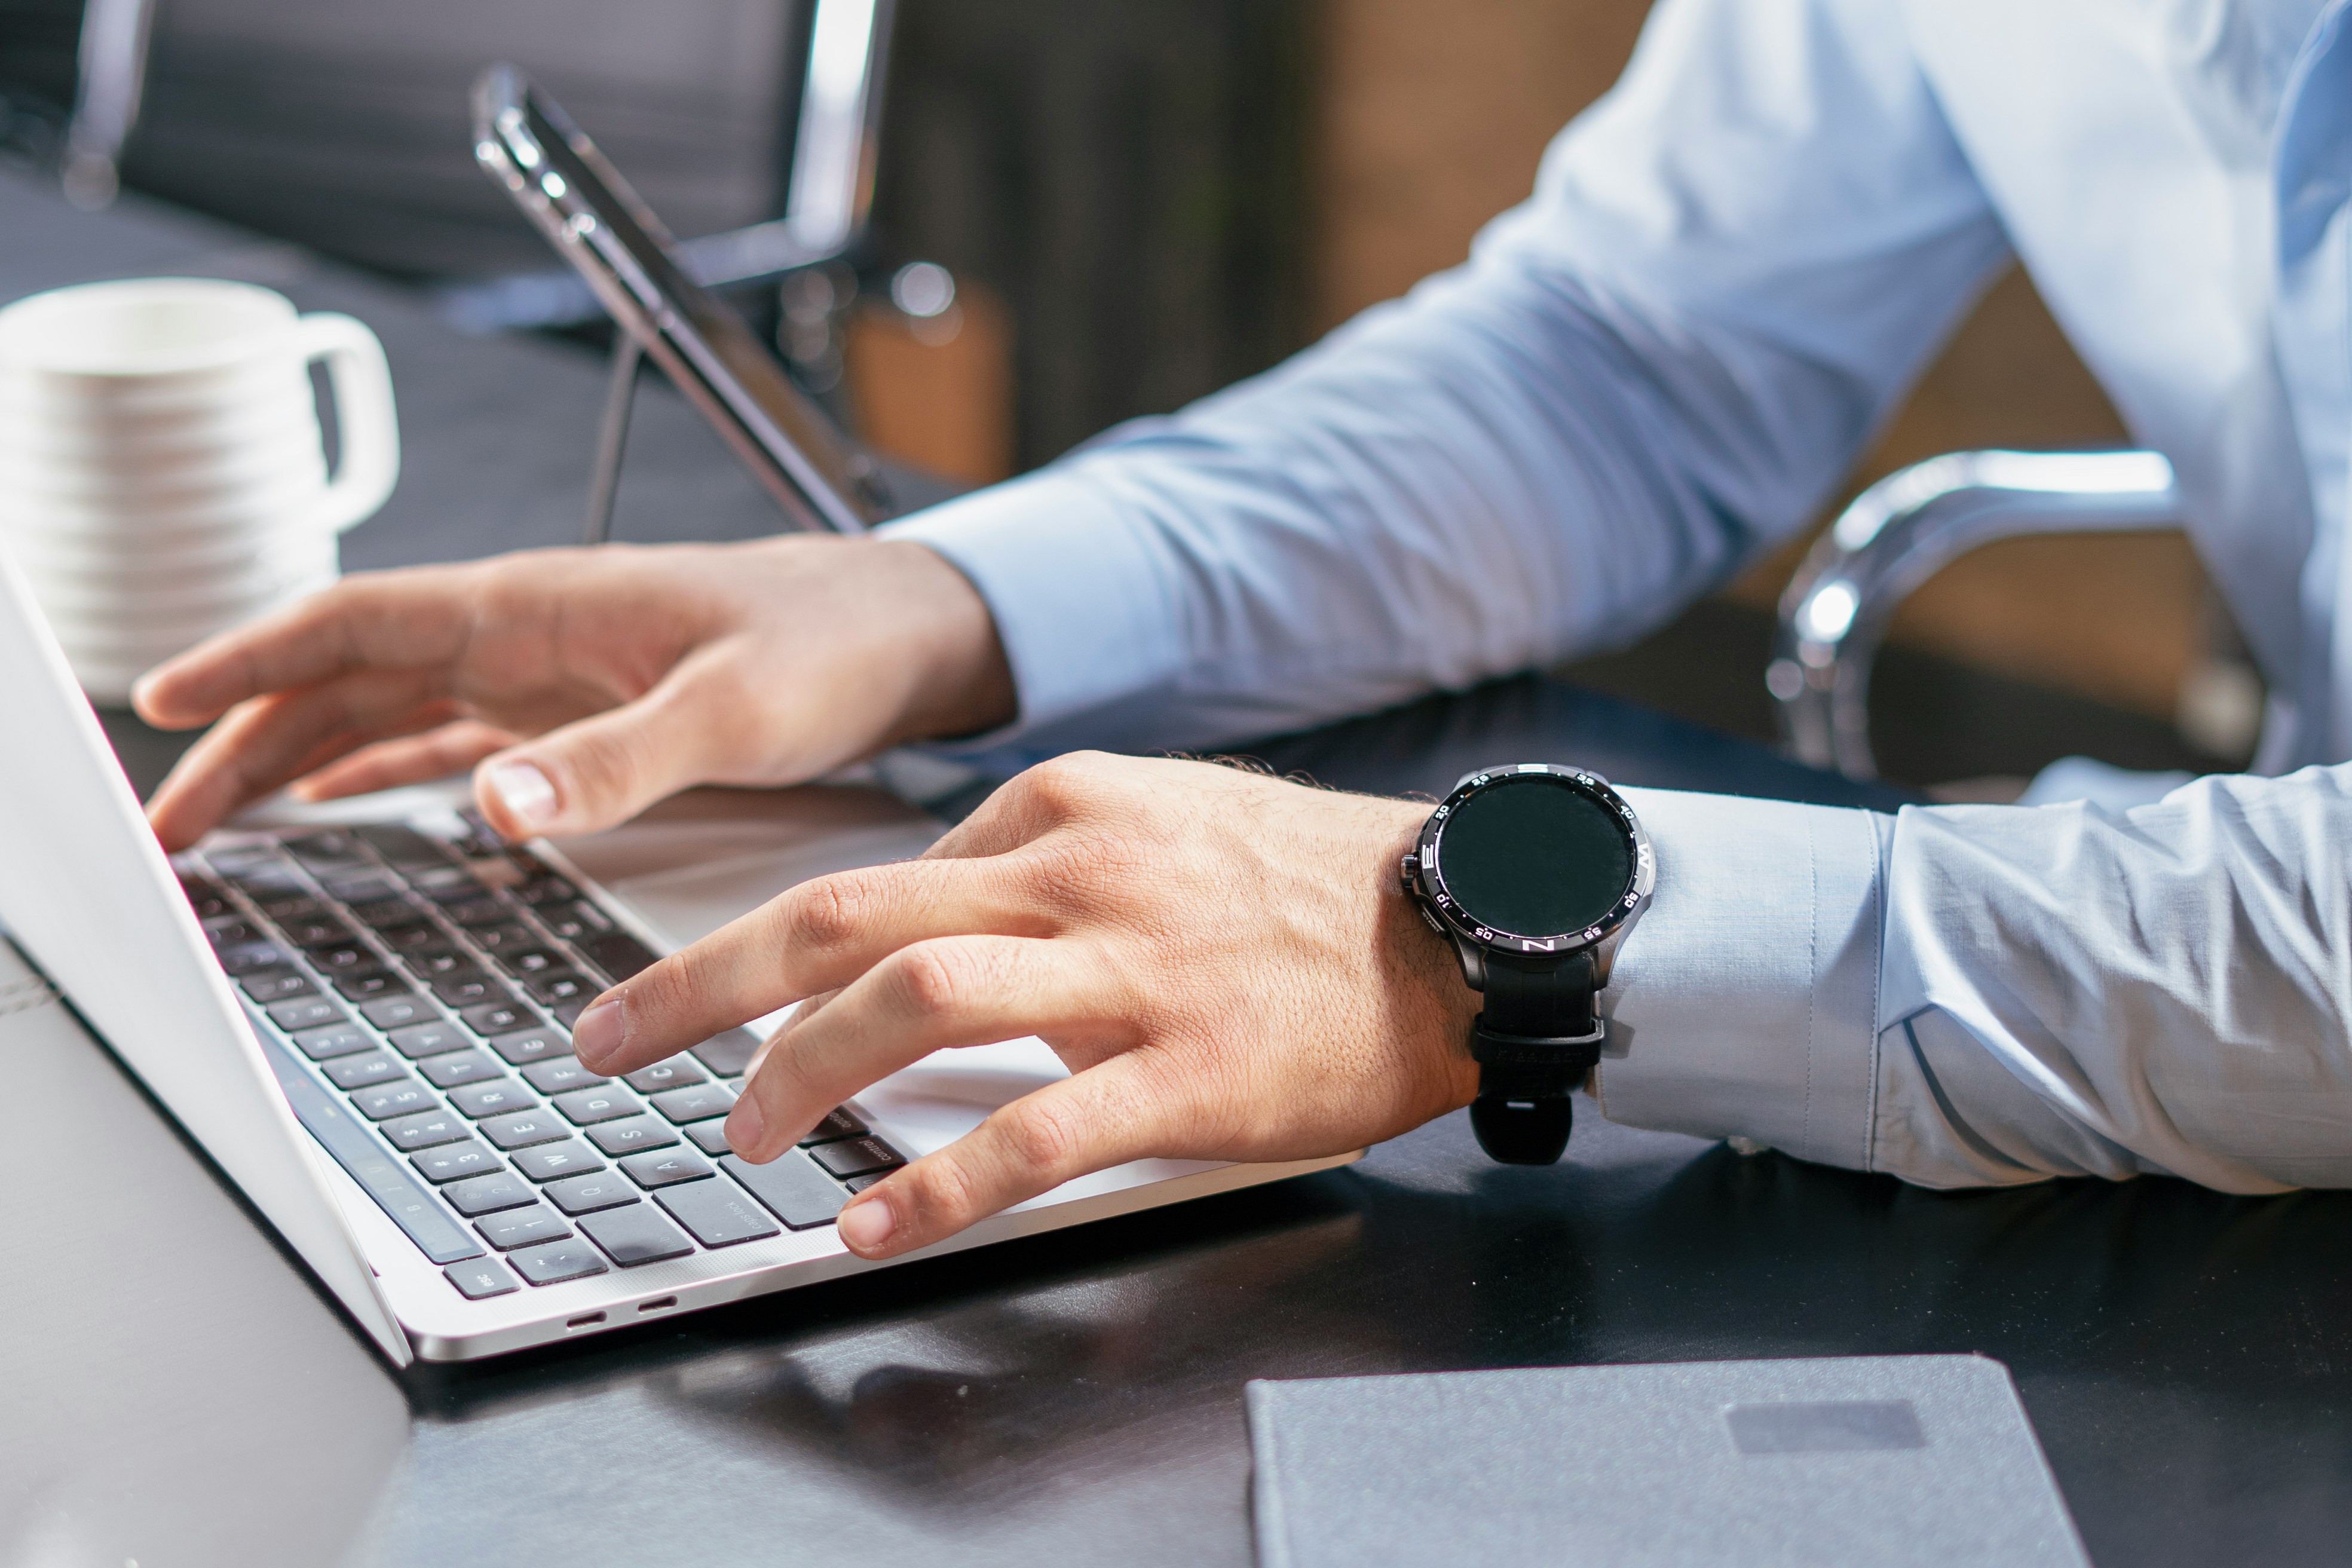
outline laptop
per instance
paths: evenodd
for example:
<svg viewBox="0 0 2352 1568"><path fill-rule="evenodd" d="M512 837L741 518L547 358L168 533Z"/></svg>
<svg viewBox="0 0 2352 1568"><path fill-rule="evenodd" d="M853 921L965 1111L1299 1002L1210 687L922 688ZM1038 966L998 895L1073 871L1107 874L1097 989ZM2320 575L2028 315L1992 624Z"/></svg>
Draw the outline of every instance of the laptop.
<svg viewBox="0 0 2352 1568"><path fill-rule="evenodd" d="M587 864L632 830L572 846L502 844L469 809L463 785L341 804L331 812L256 812L167 860L13 560L0 556L0 730L12 742L0 785L0 922L19 950L217 1163L394 1364L478 1359L883 1267L848 1253L832 1222L851 1194L968 1131L995 1108L1066 1072L1035 1039L940 1053L891 1076L831 1113L801 1147L763 1166L735 1158L719 1131L770 1017L617 1080L589 1074L572 1055L567 1026L590 998L793 879L918 852L941 824L879 835L852 823L808 846L783 875L709 883L685 900L657 867L638 868L635 897L604 885ZM913 1255L918 1258L1330 1168L1356 1154L1279 1164L1144 1160L1074 1181ZM814 525L850 525L881 505L855 445L788 400L740 402L719 388L709 398ZM705 299L695 336L728 339L739 371L756 339ZM725 360L684 358L688 374L730 382Z"/></svg>

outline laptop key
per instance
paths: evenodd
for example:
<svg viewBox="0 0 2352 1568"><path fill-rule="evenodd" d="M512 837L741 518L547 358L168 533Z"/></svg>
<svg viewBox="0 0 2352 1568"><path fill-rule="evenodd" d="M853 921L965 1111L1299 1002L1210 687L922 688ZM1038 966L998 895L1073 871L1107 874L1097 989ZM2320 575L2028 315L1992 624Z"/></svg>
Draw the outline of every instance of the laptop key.
<svg viewBox="0 0 2352 1568"><path fill-rule="evenodd" d="M513 1155L514 1166L532 1181L542 1183L583 1173L602 1172L605 1167L588 1146L574 1138L559 1143L541 1145L520 1151Z"/></svg>
<svg viewBox="0 0 2352 1568"><path fill-rule="evenodd" d="M790 1228L801 1230L832 1223L849 1196L840 1184L816 1167L803 1152L792 1150L769 1163L755 1165L731 1155L722 1158L719 1164Z"/></svg>
<svg viewBox="0 0 2352 1568"><path fill-rule="evenodd" d="M317 987L308 976L287 968L260 969L239 979L239 985L251 999L265 1005L316 994Z"/></svg>
<svg viewBox="0 0 2352 1568"><path fill-rule="evenodd" d="M442 1003L462 1011L488 1004L494 1005L507 1002L510 998L504 984L481 969L465 969L431 979L430 989Z"/></svg>
<svg viewBox="0 0 2352 1568"><path fill-rule="evenodd" d="M715 1157L730 1153L731 1150L725 1134L725 1122L719 1119L694 1124L684 1129L688 1140L706 1154Z"/></svg>
<svg viewBox="0 0 2352 1568"><path fill-rule="evenodd" d="M568 1055L535 1062L522 1069L525 1080L541 1093L552 1097L575 1089L600 1087L611 1080L588 1069L575 1058Z"/></svg>
<svg viewBox="0 0 2352 1568"><path fill-rule="evenodd" d="M619 1160L619 1168L641 1186L650 1190L686 1182L700 1180L713 1174L712 1167L697 1155L682 1149L643 1152Z"/></svg>
<svg viewBox="0 0 2352 1568"><path fill-rule="evenodd" d="M536 1203L536 1190L528 1183L512 1173L503 1172L464 1179L443 1187L443 1195L467 1218Z"/></svg>
<svg viewBox="0 0 2352 1568"><path fill-rule="evenodd" d="M490 1032L489 1046L510 1065L524 1067L552 1058L572 1058L569 1038L554 1029L542 1026L514 1030L509 1033Z"/></svg>
<svg viewBox="0 0 2352 1568"><path fill-rule="evenodd" d="M503 1079L505 1068L483 1052L469 1049L428 1057L420 1063L417 1071L437 1088L447 1089L488 1080Z"/></svg>
<svg viewBox="0 0 2352 1568"><path fill-rule="evenodd" d="M439 1100L424 1086L409 1080L358 1091L352 1096L353 1104L370 1121L379 1121L417 1111L440 1110Z"/></svg>
<svg viewBox="0 0 2352 1568"><path fill-rule="evenodd" d="M501 1075L493 1080L470 1084L455 1089L449 1097L453 1105L467 1117L477 1120L537 1110L539 1101L524 1087ZM516 1147L521 1145L509 1143L501 1147Z"/></svg>
<svg viewBox="0 0 2352 1568"><path fill-rule="evenodd" d="M738 1096L724 1085L707 1083L671 1090L653 1096L650 1104L666 1118L677 1125L699 1121L725 1115L734 1104Z"/></svg>
<svg viewBox="0 0 2352 1568"><path fill-rule="evenodd" d="M382 968L381 960L372 948L352 940L343 940L305 950L305 955L312 965L331 975Z"/></svg>
<svg viewBox="0 0 2352 1568"><path fill-rule="evenodd" d="M597 967L617 983L631 978L656 962L657 955L636 938L624 931L613 930L584 938L577 944Z"/></svg>
<svg viewBox="0 0 2352 1568"><path fill-rule="evenodd" d="M761 1044L761 1038L745 1028L730 1030L691 1048L690 1054L715 1075L721 1078L740 1077L744 1071Z"/></svg>
<svg viewBox="0 0 2352 1568"><path fill-rule="evenodd" d="M215 951L215 961L224 971L233 976L241 976L257 972L289 970L290 955L279 947L265 941L248 941L238 944L220 946Z"/></svg>
<svg viewBox="0 0 2352 1568"><path fill-rule="evenodd" d="M347 875L321 877L321 884L331 897L347 905L359 905L397 899L402 889L400 881L390 874L367 870Z"/></svg>
<svg viewBox="0 0 2352 1568"><path fill-rule="evenodd" d="M481 1300L512 1292L520 1289L512 1273L495 1259L484 1258L469 1263L452 1265L444 1269L445 1276L467 1300Z"/></svg>
<svg viewBox="0 0 2352 1568"><path fill-rule="evenodd" d="M432 933L436 940L430 942L409 945L399 951L400 962L427 982L453 975L480 973L479 966L471 954L457 946L436 931Z"/></svg>
<svg viewBox="0 0 2352 1568"><path fill-rule="evenodd" d="M295 1044L312 1060L321 1061L373 1049L377 1047L374 1038L364 1031L346 1026L305 1030L294 1035Z"/></svg>
<svg viewBox="0 0 2352 1568"><path fill-rule="evenodd" d="M544 1286L610 1271L601 1254L590 1244L576 1239L510 1253L506 1259L530 1285Z"/></svg>
<svg viewBox="0 0 2352 1568"><path fill-rule="evenodd" d="M626 1075L626 1081L635 1089L650 1095L707 1082L708 1077L690 1058L682 1054Z"/></svg>
<svg viewBox="0 0 2352 1568"><path fill-rule="evenodd" d="M571 968L568 961L544 947L530 947L509 952L501 951L493 954L494 962L509 974L520 980Z"/></svg>
<svg viewBox="0 0 2352 1568"><path fill-rule="evenodd" d="M412 1059L423 1058L471 1047L474 1043L471 1037L453 1026L437 1020L434 1022L417 1024L392 1030L389 1037L394 1046Z"/></svg>
<svg viewBox="0 0 2352 1568"><path fill-rule="evenodd" d="M403 927L421 922L425 918L418 907L404 899L394 897L352 904L350 912L352 916L364 925L380 930L392 927Z"/></svg>
<svg viewBox="0 0 2352 1568"><path fill-rule="evenodd" d="M365 863L364 856L354 837L341 828L331 828L281 840L283 850L314 871L331 871Z"/></svg>
<svg viewBox="0 0 2352 1568"><path fill-rule="evenodd" d="M444 915L461 927L493 924L510 919L511 912L508 905L499 899L486 894L442 904Z"/></svg>
<svg viewBox="0 0 2352 1568"><path fill-rule="evenodd" d="M636 1187L608 1170L600 1170L594 1173L573 1176L550 1183L541 1190L544 1196L565 1214L575 1215L636 1203L638 1194Z"/></svg>
<svg viewBox="0 0 2352 1568"><path fill-rule="evenodd" d="M339 975L333 981L335 990L347 1000L356 1003L363 1003L389 995L410 994L411 989L404 980L390 971L380 968Z"/></svg>
<svg viewBox="0 0 2352 1568"><path fill-rule="evenodd" d="M678 1143L677 1134L671 1128L648 1115L624 1121L602 1124L589 1129L589 1138L607 1155L619 1156L645 1150L668 1147Z"/></svg>
<svg viewBox="0 0 2352 1568"><path fill-rule="evenodd" d="M590 1215L580 1221L579 1227L621 1267L629 1268L688 1255L695 1249L686 1237L650 1207L641 1205L629 1208Z"/></svg>
<svg viewBox="0 0 2352 1568"><path fill-rule="evenodd" d="M490 1149L469 1137L461 1142L426 1150L411 1155L410 1163L424 1177L436 1184L503 1169L501 1163Z"/></svg>
<svg viewBox="0 0 2352 1568"><path fill-rule="evenodd" d="M394 923L376 929L376 937L397 954L406 954L449 945L447 936L438 926L426 922L414 910L403 906L406 919L416 923Z"/></svg>
<svg viewBox="0 0 2352 1568"><path fill-rule="evenodd" d="M422 999L412 995L382 998L362 1005L360 1011L371 1025L387 1032L423 1023L440 1023L441 1017L437 1011Z"/></svg>
<svg viewBox="0 0 2352 1568"><path fill-rule="evenodd" d="M759 1204L752 1202L740 1189L727 1182L707 1181L663 1188L653 1194L656 1203L687 1227L702 1245L713 1248L779 1235L776 1220Z"/></svg>
<svg viewBox="0 0 2352 1568"><path fill-rule="evenodd" d="M379 1129L403 1152L410 1152L459 1141L468 1136L468 1127L464 1120L442 1109L389 1120L379 1123Z"/></svg>
<svg viewBox="0 0 2352 1568"><path fill-rule="evenodd" d="M499 1252L509 1252L517 1248L563 1239L573 1235L571 1228L559 1215L534 1202L527 1208L514 1209L494 1214L476 1221L475 1229Z"/></svg>
<svg viewBox="0 0 2352 1568"><path fill-rule="evenodd" d="M856 1194L884 1180L891 1173L884 1171L872 1173L850 1178L844 1184L850 1194Z"/></svg>
<svg viewBox="0 0 2352 1568"><path fill-rule="evenodd" d="M201 920L209 944L218 952L250 943L268 942L268 933L242 916L224 905L224 913Z"/></svg>
<svg viewBox="0 0 2352 1568"><path fill-rule="evenodd" d="M496 1001L467 1008L459 1013L463 1021L477 1033L488 1037L542 1026L543 1022L535 1011L507 999L502 987Z"/></svg>
<svg viewBox="0 0 2352 1568"><path fill-rule="evenodd" d="M234 910L219 885L206 879L184 875L180 878L181 888L200 921L234 913Z"/></svg>
<svg viewBox="0 0 2352 1568"><path fill-rule="evenodd" d="M516 895L527 903L534 906L562 903L578 899L578 889L566 880L551 874L541 874L516 889Z"/></svg>
<svg viewBox="0 0 2352 1568"><path fill-rule="evenodd" d="M322 907L315 911L304 911L280 916L276 923L288 941L307 951L330 948L353 942L354 934L350 925Z"/></svg>
<svg viewBox="0 0 2352 1568"><path fill-rule="evenodd" d="M869 1129L845 1108L837 1108L831 1111L807 1134L799 1141L799 1146L805 1149L815 1145L864 1135Z"/></svg>
<svg viewBox="0 0 2352 1568"><path fill-rule="evenodd" d="M536 1001L551 1008L572 1004L584 1004L603 991L602 984L569 968L532 975L524 980L524 989Z"/></svg>
<svg viewBox="0 0 2352 1568"><path fill-rule="evenodd" d="M903 1157L881 1140L869 1136L843 1142L822 1144L808 1151L818 1165L834 1176L844 1179L871 1172L884 1172L905 1163Z"/></svg>
<svg viewBox="0 0 2352 1568"><path fill-rule="evenodd" d="M389 1083L406 1078L405 1066L388 1053L376 1051L364 1055L342 1057L325 1063L326 1075L340 1088L352 1090Z"/></svg>
<svg viewBox="0 0 2352 1568"><path fill-rule="evenodd" d="M267 1015L277 1026L289 1033L330 1026L349 1026L352 1021L339 1007L322 998L310 997L269 1005L266 1009Z"/></svg>
<svg viewBox="0 0 2352 1568"><path fill-rule="evenodd" d="M593 904L580 901L555 907L541 907L538 911L541 918L553 934L568 942L577 942L583 938L611 929L611 920Z"/></svg>
<svg viewBox="0 0 2352 1568"><path fill-rule="evenodd" d="M359 826L351 830L353 837L366 842L383 859L398 869L437 868L447 866L446 855L434 840L402 824L382 823Z"/></svg>
<svg viewBox="0 0 2352 1568"><path fill-rule="evenodd" d="M478 1131L502 1150L512 1150L564 1139L570 1131L559 1120L542 1111L533 1110L498 1118L478 1123Z"/></svg>
<svg viewBox="0 0 2352 1568"><path fill-rule="evenodd" d="M468 931L468 935L475 944L499 957L524 950L544 946L542 939L527 926L513 921Z"/></svg>
<svg viewBox="0 0 2352 1568"><path fill-rule="evenodd" d="M635 1097L618 1088L608 1086L574 1090L557 1097L552 1102L557 1110L576 1125L586 1126L614 1121L643 1112L644 1106Z"/></svg>

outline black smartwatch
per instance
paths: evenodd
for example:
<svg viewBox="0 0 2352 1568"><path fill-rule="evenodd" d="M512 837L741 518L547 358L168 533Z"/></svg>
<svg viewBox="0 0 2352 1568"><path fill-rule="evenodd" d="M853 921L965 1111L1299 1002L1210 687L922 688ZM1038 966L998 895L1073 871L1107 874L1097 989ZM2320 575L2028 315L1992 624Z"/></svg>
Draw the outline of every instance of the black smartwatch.
<svg viewBox="0 0 2352 1568"><path fill-rule="evenodd" d="M1572 1131L1572 1093L1597 1062L1607 1028L1595 1003L1622 942L1648 905L1657 879L1654 852L1632 807L1598 775L1572 768L1522 763L1466 774L1429 818L1402 868L1403 888L1431 926L1455 946L1467 984L1484 994L1470 1044L1482 1072L1471 1119L1479 1142L1490 1157L1507 1163L1548 1164L1559 1160Z"/></svg>

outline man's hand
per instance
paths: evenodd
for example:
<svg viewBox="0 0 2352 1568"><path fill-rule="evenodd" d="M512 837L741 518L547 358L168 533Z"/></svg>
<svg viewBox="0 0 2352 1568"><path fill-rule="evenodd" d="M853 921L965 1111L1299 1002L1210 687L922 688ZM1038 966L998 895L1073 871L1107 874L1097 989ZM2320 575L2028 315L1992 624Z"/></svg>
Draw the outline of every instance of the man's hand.
<svg viewBox="0 0 2352 1568"><path fill-rule="evenodd" d="M852 1201L838 1221L844 1242L863 1257L888 1258L947 1237L993 1212L1100 1168L1148 1156L1278 1160L1329 1155L1397 1134L1473 1099L1478 1072L1465 1045L1474 1002L1447 945L1426 929L1398 887L1397 868L1426 815L1426 806L1323 792L1210 764L1076 753L1013 780L921 859L814 879L614 988L577 1020L574 1046L585 1065L610 1075L637 1069L749 1019L807 998L756 1059L726 1131L734 1149L757 1163L777 1158L844 1099L936 1049L1038 1035L1074 1074L998 1110L970 1135L898 1172Z"/></svg>
<svg viewBox="0 0 2352 1568"><path fill-rule="evenodd" d="M797 536L750 544L528 552L472 564L355 575L275 616L219 636L145 677L133 699L143 718L167 730L222 721L187 753L150 803L149 817L167 848L184 847L238 808L290 784L303 798L322 799L430 779L477 764L477 798L495 826L510 837L590 831L622 821L660 797L697 783L773 784L803 781L907 740L983 731L1013 717L1013 682L986 605L944 559L915 542Z"/></svg>

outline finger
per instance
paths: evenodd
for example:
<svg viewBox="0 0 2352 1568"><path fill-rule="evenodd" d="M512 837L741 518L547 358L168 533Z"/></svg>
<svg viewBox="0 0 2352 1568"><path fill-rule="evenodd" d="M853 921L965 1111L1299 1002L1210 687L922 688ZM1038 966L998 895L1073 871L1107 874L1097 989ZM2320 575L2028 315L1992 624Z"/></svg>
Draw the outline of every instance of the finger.
<svg viewBox="0 0 2352 1568"><path fill-rule="evenodd" d="M510 839L597 831L617 824L680 789L720 776L745 723L721 696L731 686L706 679L705 660L689 659L674 668L653 689L630 701L553 730L487 760L477 773L477 802L500 833Z"/></svg>
<svg viewBox="0 0 2352 1568"><path fill-rule="evenodd" d="M410 732L426 722L443 722L457 714L441 695L437 676L430 671L365 671L334 682L260 698L237 708L189 748L152 797L148 812L151 823L167 845L182 847L246 805L375 739Z"/></svg>
<svg viewBox="0 0 2352 1568"><path fill-rule="evenodd" d="M512 733L472 719L436 723L423 734L377 742L294 782L289 791L299 799L314 803L443 778L468 769L487 756L517 742Z"/></svg>
<svg viewBox="0 0 2352 1568"><path fill-rule="evenodd" d="M970 1134L908 1166L850 1201L837 1218L839 1233L851 1250L870 1259L894 1257L954 1235L980 1219L1086 1174L1139 1158L1182 1152L1197 1115L1182 1084L1171 1080L1155 1058L1130 1051L1001 1106Z"/></svg>
<svg viewBox="0 0 2352 1568"><path fill-rule="evenodd" d="M936 1050L1086 1026L1090 1020L1125 1016L1128 1000L1115 977L1104 977L1079 943L1024 938L963 935L918 942L890 954L819 1010L797 1016L775 1039L727 1120L730 1146L749 1160L761 1163L788 1151L835 1107L862 1089Z"/></svg>
<svg viewBox="0 0 2352 1568"><path fill-rule="evenodd" d="M817 994L847 985L892 952L921 940L965 934L1045 936L1052 928L1028 911L1014 873L998 860L925 860L856 869L806 881L610 990L582 1013L572 1029L576 1055L597 1072L632 1071L742 1023Z"/></svg>
<svg viewBox="0 0 2352 1568"><path fill-rule="evenodd" d="M463 569L426 568L348 577L277 614L215 636L143 677L133 690L133 705L146 721L164 729L184 729L208 722L239 703L268 693L309 686L364 668L413 668L448 666L458 658L469 639L474 614L470 596L453 588Z"/></svg>

